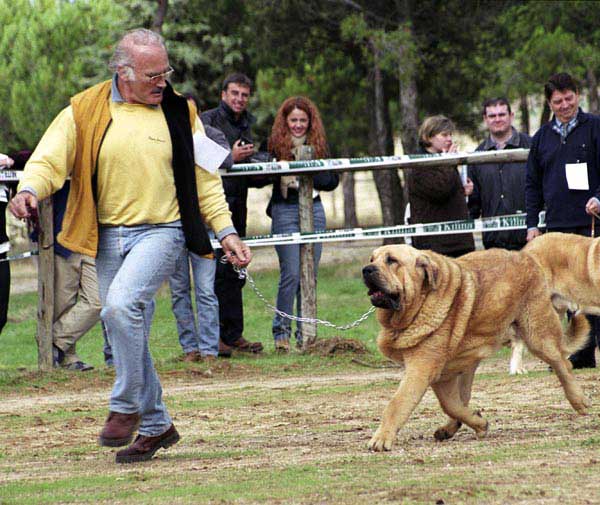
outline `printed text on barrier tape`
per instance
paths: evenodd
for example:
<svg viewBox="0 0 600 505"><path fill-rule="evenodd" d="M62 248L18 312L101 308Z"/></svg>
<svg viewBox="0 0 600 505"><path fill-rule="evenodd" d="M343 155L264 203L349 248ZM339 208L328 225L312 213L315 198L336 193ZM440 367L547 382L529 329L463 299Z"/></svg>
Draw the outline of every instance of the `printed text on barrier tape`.
<svg viewBox="0 0 600 505"><path fill-rule="evenodd" d="M472 232L485 232L522 229L526 228L525 213L469 220L409 225L401 225L390 227L381 227L365 229L359 228L354 229L334 230L311 233L294 233L258 236L250 236L243 239L246 244L253 247L346 241L353 240L371 240L379 238L456 234ZM537 226L541 228L545 227L543 213ZM215 240L212 245L216 248L221 247Z"/></svg>
<svg viewBox="0 0 600 505"><path fill-rule="evenodd" d="M400 237L408 237L428 235L457 234L466 232L511 230L522 229L526 227L525 214L515 214L510 215L470 220L454 221L435 223L408 225L402 225L391 227L381 227L365 229L360 228L340 230L335 230L311 233L296 233L256 236L250 236L243 239L247 245L254 247L281 245L287 245L344 241L355 240L371 240L379 238ZM38 254L36 250L9 258L0 261L9 261L23 258ZM542 213L538 226L540 228L545 227L544 216ZM220 248L220 243L214 239L211 245L216 249Z"/></svg>

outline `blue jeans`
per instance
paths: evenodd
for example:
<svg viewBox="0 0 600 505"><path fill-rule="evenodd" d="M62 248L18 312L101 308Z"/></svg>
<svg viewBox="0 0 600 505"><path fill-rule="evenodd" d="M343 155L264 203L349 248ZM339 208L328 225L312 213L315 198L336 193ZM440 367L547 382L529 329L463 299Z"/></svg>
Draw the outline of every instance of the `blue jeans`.
<svg viewBox="0 0 600 505"><path fill-rule="evenodd" d="M177 260L183 251L185 241L180 221L169 224L129 226L100 226L98 252L96 262L100 297L102 308L101 314L112 348L116 377L109 404L111 411L129 414L138 412L141 416L139 434L146 436L157 436L165 432L173 423L162 401L162 388L149 351L149 341L150 327L154 310L154 296L161 285L173 273Z"/></svg>
<svg viewBox="0 0 600 505"><path fill-rule="evenodd" d="M279 245L275 247L279 259L280 273L276 305L278 309L288 314L293 314L294 300L296 300L297 315L301 316L300 264L300 245ZM300 232L298 203L292 204L283 202L272 204L272 234ZM273 319L272 328L273 335L275 340L290 339L291 335L291 321L276 314ZM315 231L324 230L326 226L325 212L321 200L313 201L314 221L314 227ZM322 250L322 244L314 244L315 277ZM302 344L301 322L296 323L296 339L298 343Z"/></svg>
<svg viewBox="0 0 600 505"><path fill-rule="evenodd" d="M172 300L172 308L176 319L179 341L184 352L199 351L202 356L210 355L217 356L219 340L219 305L214 289L214 284L216 269L216 259L204 258L185 250L178 260L175 271L169 280ZM196 319L194 315L190 293L191 285L189 263L191 262L192 268L196 306Z"/></svg>

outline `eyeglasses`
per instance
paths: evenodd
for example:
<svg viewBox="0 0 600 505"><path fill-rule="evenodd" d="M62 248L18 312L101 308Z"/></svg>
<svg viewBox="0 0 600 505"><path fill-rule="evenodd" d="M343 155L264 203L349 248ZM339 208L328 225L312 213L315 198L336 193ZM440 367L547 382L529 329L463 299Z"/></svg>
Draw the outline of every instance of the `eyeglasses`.
<svg viewBox="0 0 600 505"><path fill-rule="evenodd" d="M150 84L156 84L163 80L168 80L175 70L170 66L169 66L168 70L164 72L158 74L144 75L144 77L140 79L143 82ZM135 72L135 68L131 66L131 67Z"/></svg>
<svg viewBox="0 0 600 505"><path fill-rule="evenodd" d="M174 70L170 65L168 70L162 73L151 75L146 75L145 78L146 82L153 84L155 84L159 82L164 79L164 80L168 80L172 74L173 74Z"/></svg>

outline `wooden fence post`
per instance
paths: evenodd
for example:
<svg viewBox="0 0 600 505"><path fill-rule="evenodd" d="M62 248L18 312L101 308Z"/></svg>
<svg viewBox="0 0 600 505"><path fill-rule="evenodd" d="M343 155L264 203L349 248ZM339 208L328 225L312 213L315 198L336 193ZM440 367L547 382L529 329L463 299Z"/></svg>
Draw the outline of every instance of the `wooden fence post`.
<svg viewBox="0 0 600 505"><path fill-rule="evenodd" d="M53 352L52 347L53 337L54 297L54 254L53 211L52 198L47 198L39 202L38 210L39 214L40 230L38 240L39 257L38 264L38 317L36 338L38 347L38 366L41 371L50 371L53 367Z"/></svg>
<svg viewBox="0 0 600 505"><path fill-rule="evenodd" d="M316 296L316 282L314 260L314 250L315 244L300 244L300 273L301 295L301 311L302 317L315 318L317 313ZM313 197L313 182L312 175L301 175L299 189L299 209L300 229L301 233L309 233L314 232ZM302 322L303 350L305 350L316 341L317 335L316 323L310 323ZM314 159L314 149L310 146L299 146L294 151L296 161Z"/></svg>

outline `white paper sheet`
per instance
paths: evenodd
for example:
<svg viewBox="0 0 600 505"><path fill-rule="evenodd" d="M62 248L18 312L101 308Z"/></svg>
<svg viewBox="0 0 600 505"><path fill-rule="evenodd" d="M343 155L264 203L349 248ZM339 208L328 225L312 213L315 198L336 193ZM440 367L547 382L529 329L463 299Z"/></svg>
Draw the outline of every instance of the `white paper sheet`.
<svg viewBox="0 0 600 505"><path fill-rule="evenodd" d="M589 190L589 185L587 167L587 163L574 163L565 165L565 169L568 186L569 190Z"/></svg>
<svg viewBox="0 0 600 505"><path fill-rule="evenodd" d="M209 172L210 173L216 173L223 162L228 155L229 151L210 139L205 135L199 132L196 132L193 137L194 143L194 157L196 165Z"/></svg>

